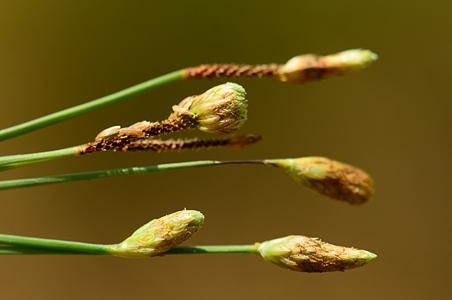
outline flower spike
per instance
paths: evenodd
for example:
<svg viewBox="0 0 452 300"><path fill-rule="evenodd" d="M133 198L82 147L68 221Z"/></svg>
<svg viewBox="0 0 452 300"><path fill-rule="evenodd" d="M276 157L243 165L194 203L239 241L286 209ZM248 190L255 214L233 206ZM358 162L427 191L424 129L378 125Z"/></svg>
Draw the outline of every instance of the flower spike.
<svg viewBox="0 0 452 300"><path fill-rule="evenodd" d="M367 202L374 192L374 187L372 178L365 172L359 168L323 157L302 157L304 158L286 159L271 159L263 161L267 164L284 169L297 181L300 182L307 187L331 198L347 202L351 204L361 204Z"/></svg>
<svg viewBox="0 0 452 300"><path fill-rule="evenodd" d="M126 257L147 257L159 255L180 244L190 238L204 223L204 215L198 211L192 210L182 210L151 221L138 229L129 237L119 244L111 245L108 250L111 255Z"/></svg>
<svg viewBox="0 0 452 300"><path fill-rule="evenodd" d="M321 272L342 271L362 266L375 259L377 256L371 252L347 247L338 246L323 242L319 239L298 235L293 235L264 242L258 245L258 252L265 260L283 268L300 272Z"/></svg>

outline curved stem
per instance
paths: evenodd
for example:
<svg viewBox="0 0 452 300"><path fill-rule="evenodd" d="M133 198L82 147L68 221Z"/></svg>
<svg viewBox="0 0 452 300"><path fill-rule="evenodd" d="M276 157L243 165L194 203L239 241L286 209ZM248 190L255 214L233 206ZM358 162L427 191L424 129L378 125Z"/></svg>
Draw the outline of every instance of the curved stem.
<svg viewBox="0 0 452 300"><path fill-rule="evenodd" d="M184 79L185 75L184 70L178 70L149 80L106 96L78 105L49 114L30 121L0 130L0 141L15 137L50 125L55 124L80 115L118 102L152 89L175 81Z"/></svg>
<svg viewBox="0 0 452 300"><path fill-rule="evenodd" d="M59 175L40 177L9 180L0 181L0 190L34 186L58 183L106 178L111 177L135 175L149 173L154 173L173 170L206 167L219 165L242 164L265 164L264 161L254 160L228 161L206 160L201 161L197 161L173 163L162 164L140 167L135 167L111 169L88 172L72 173Z"/></svg>

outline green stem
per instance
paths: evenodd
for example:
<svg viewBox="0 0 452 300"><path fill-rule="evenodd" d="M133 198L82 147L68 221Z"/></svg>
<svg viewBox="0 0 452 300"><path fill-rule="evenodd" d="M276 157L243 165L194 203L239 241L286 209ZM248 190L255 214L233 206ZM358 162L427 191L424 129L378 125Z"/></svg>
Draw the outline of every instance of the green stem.
<svg viewBox="0 0 452 300"><path fill-rule="evenodd" d="M152 89L184 78L184 70L178 70L149 80L106 96L78 105L43 116L33 120L0 130L0 141L15 137L35 130L49 126L80 115L126 99L132 96L138 95Z"/></svg>
<svg viewBox="0 0 452 300"><path fill-rule="evenodd" d="M231 253L245 253L252 254L257 253L257 245L208 245L204 246L182 246L173 248L163 254L210 254Z"/></svg>
<svg viewBox="0 0 452 300"><path fill-rule="evenodd" d="M260 160L225 161L209 160L204 160L202 161L197 161L173 163L162 164L140 167L119 168L87 172L75 173L41 177L16 179L0 181L0 190L34 186L75 181L98 179L119 176L125 176L149 173L154 173L173 170L206 167L231 164L265 164L265 162Z"/></svg>
<svg viewBox="0 0 452 300"><path fill-rule="evenodd" d="M1 156L0 159L0 171L4 171L4 170L12 168L31 164L65 157L77 155L78 151L77 152L78 146L75 146L67 148L35 153L13 155Z"/></svg>
<svg viewBox="0 0 452 300"><path fill-rule="evenodd" d="M93 253L74 251L61 250L57 250L37 248L32 248L26 247L28 248L20 247L0 247L0 255L40 255L38 254L44 255L48 255L52 254L59 255L107 255L107 253Z"/></svg>
<svg viewBox="0 0 452 300"><path fill-rule="evenodd" d="M107 246L99 244L86 243L67 241L50 239L46 239L30 237L12 235L0 234L0 245L9 246L1 250L12 251L16 250L21 251L28 251L32 252L33 249L38 252L47 251L58 253L63 252L61 253L86 254L91 254L96 255L103 254L107 254Z"/></svg>
<svg viewBox="0 0 452 300"><path fill-rule="evenodd" d="M0 255L35 255L39 254L68 255L112 255L108 250L109 245L73 242L71 241L55 240L35 238L19 236L5 235L0 235L0 240L4 240L3 245L0 245ZM162 255L173 254L230 254L234 253L251 254L257 253L257 244L252 245L214 245L192 246L185 246L175 247L167 251Z"/></svg>

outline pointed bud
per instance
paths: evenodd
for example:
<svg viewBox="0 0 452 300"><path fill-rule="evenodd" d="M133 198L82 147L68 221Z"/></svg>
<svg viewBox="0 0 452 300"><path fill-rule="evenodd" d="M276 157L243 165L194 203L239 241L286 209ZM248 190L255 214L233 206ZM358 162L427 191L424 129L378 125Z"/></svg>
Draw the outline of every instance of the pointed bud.
<svg viewBox="0 0 452 300"><path fill-rule="evenodd" d="M378 55L368 50L358 49L353 49L326 56L319 56L310 54L297 56L289 60L286 64L279 68L277 77L283 82L296 83L304 83L310 81L318 80L344 74L353 71L362 69L368 66L373 62L377 60Z"/></svg>
<svg viewBox="0 0 452 300"><path fill-rule="evenodd" d="M367 67L378 59L378 55L369 50L363 49L353 49L344 51L331 55L326 56L322 58L324 65L331 67L335 67L345 72L351 71L360 70Z"/></svg>
<svg viewBox="0 0 452 300"><path fill-rule="evenodd" d="M161 254L178 245L191 237L202 225L204 221L204 215L198 211L192 210L182 210L151 221L138 229L129 237L119 244L111 245L109 250L112 255L124 257L149 257Z"/></svg>
<svg viewBox="0 0 452 300"><path fill-rule="evenodd" d="M306 157L302 158L288 159L265 160L265 163L278 167L284 168L295 180L300 182L306 186L318 192L334 199L341 200L353 204L360 204L366 202L372 195L374 191L373 182L370 176L362 170L353 166L322 157Z"/></svg>
<svg viewBox="0 0 452 300"><path fill-rule="evenodd" d="M212 88L200 95L186 98L177 105L173 106L173 112L169 119L177 118L184 115L188 115L196 121L199 130L210 133L218 133L222 134L234 132L243 125L247 118L247 101L245 98L246 93L243 87L234 83L227 83Z"/></svg>
<svg viewBox="0 0 452 300"><path fill-rule="evenodd" d="M375 259L376 255L368 251L345 247L337 246L323 242L319 239L293 235L272 240L261 243L258 247L258 252L264 259L281 267L295 271L304 272L321 272L342 271L362 266L367 263Z"/></svg>

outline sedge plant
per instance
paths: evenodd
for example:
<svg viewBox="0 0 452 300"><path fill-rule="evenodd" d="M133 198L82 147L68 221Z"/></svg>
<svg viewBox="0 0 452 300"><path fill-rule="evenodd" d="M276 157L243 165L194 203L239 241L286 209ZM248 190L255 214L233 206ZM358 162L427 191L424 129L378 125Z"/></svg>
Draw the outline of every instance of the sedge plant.
<svg viewBox="0 0 452 300"><path fill-rule="evenodd" d="M204 214L194 210L182 210L151 221L141 227L121 242L114 244L100 244L0 234L0 255L107 255L128 258L153 257L173 254L204 254L231 253L254 254L280 267L299 272L319 272L342 271L361 266L375 259L376 255L368 251L326 243L317 238L295 235L244 245L179 246L194 234L204 223ZM230 82L213 87L201 94L187 97L172 107L172 113L163 121L140 121L128 126L114 125L100 131L90 142L66 148L34 153L5 155L0 157L0 171L70 156L79 156L106 151L123 152L144 151L159 152L229 146L240 147L258 142L262 137L258 134L236 134L247 119L248 105L245 89L237 83ZM123 100L168 83L186 79L207 79L217 77L237 78L242 77L271 78L283 82L300 84L345 74L362 69L377 59L377 55L368 50L355 49L324 56L308 54L294 57L284 64L247 65L225 64L208 64L182 69L150 80L104 97L69 108L14 126L0 130L0 141L15 137L89 112ZM131 175L163 172L172 170L231 165L262 165L284 170L304 186L327 197L351 204L362 204L368 201L374 192L373 180L366 172L354 166L324 157L309 156L296 158L233 160L210 160L164 163L148 166L141 166L5 180L0 181L0 190ZM224 137L182 139L164 138L168 135L187 130L196 130Z"/></svg>

